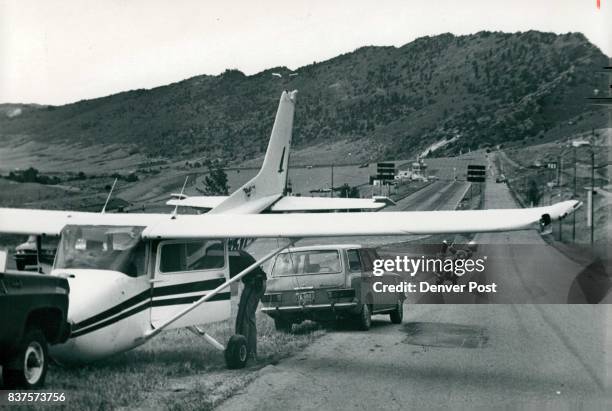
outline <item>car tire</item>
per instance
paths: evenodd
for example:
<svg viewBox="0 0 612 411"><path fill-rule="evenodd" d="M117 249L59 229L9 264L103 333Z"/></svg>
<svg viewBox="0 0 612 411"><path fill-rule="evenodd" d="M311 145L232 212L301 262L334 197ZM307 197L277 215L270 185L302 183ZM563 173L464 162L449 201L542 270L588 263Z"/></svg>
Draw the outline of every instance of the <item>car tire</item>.
<svg viewBox="0 0 612 411"><path fill-rule="evenodd" d="M357 325L359 329L359 330L366 331L370 329L371 325L371 310L370 305L366 304L363 304L361 308L360 314L358 316L357 321Z"/></svg>
<svg viewBox="0 0 612 411"><path fill-rule="evenodd" d="M291 333L293 324L289 321L285 319L281 318L274 318L274 323L276 331L284 333Z"/></svg>
<svg viewBox="0 0 612 411"><path fill-rule="evenodd" d="M24 262L22 261L16 261L16 267L18 271L24 271L26 266Z"/></svg>
<svg viewBox="0 0 612 411"><path fill-rule="evenodd" d="M403 320L403 301L399 299L398 299L396 308L390 313L390 317L391 323L396 324L401 324Z"/></svg>
<svg viewBox="0 0 612 411"><path fill-rule="evenodd" d="M37 328L29 328L24 335L19 345L16 355L8 361L3 368L3 381L6 388L21 388L30 389L43 387L49 362L47 342L43 332Z"/></svg>
<svg viewBox="0 0 612 411"><path fill-rule="evenodd" d="M248 353L247 342L246 338L242 335L236 335L232 336L228 342L227 346L225 350L225 359L227 368L232 369L240 369L245 367L248 360Z"/></svg>

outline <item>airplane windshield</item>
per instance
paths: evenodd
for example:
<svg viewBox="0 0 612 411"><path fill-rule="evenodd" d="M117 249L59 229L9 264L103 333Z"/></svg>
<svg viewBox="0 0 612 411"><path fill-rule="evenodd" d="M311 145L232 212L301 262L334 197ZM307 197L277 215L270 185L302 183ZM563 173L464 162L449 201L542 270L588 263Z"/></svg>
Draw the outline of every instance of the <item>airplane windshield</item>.
<svg viewBox="0 0 612 411"><path fill-rule="evenodd" d="M130 276L136 276L144 274L144 243L141 239L141 234L145 227L127 226L96 226L68 225L63 229L54 268L59 269L88 269L111 270L120 272Z"/></svg>

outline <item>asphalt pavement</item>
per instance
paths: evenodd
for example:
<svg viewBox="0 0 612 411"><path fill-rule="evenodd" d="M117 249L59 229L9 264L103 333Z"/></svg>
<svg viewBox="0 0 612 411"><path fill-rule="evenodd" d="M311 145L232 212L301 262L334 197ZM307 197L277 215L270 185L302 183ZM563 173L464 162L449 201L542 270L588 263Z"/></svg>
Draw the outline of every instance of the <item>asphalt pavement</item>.
<svg viewBox="0 0 612 411"><path fill-rule="evenodd" d="M603 312L599 306L477 305L405 305L405 324L393 326L386 317L379 316L368 333L348 330L331 332L299 354L276 365L264 368L256 380L218 408L222 410L262 409L271 410L372 409L534 409L608 409L611 404L604 394L604 368L601 361L604 357Z"/></svg>
<svg viewBox="0 0 612 411"><path fill-rule="evenodd" d="M525 303L521 304L448 304L453 298L441 294L439 301L447 304L404 304L404 325L391 325L387 316L375 316L372 329L367 333L345 329L330 332L298 355L262 370L260 376L245 389L221 405L221 410L264 409L268 410L373 409L584 409L612 409L610 394L612 338L612 310L605 305L536 304L540 302L565 303L576 285L576 276L584 269L544 242L537 231L477 235L481 254L491 254L485 273L478 282L499 282L500 294L474 295L473 303ZM485 207L490 208L514 207L514 201L505 184L488 182L485 192Z"/></svg>

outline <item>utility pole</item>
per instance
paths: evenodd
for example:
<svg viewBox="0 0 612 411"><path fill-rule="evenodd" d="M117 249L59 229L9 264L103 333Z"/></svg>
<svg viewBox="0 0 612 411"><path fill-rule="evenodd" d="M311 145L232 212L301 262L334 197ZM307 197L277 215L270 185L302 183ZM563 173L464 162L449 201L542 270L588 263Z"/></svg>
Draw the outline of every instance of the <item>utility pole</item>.
<svg viewBox="0 0 612 411"><path fill-rule="evenodd" d="M577 159L576 148L575 145L573 149L574 153L574 178L573 185L574 183L573 194L573 198L577 198ZM572 228L572 242L575 243L576 235L576 213L572 213L573 217Z"/></svg>
<svg viewBox="0 0 612 411"><path fill-rule="evenodd" d="M592 246L594 243L594 229L595 225L594 218L594 203L593 199L595 180L594 174L595 166L595 153L593 147L591 147L591 178L590 197L591 201L590 202L590 214L591 226L590 241Z"/></svg>
<svg viewBox="0 0 612 411"><path fill-rule="evenodd" d="M334 166L332 163L331 168L331 198L335 197L334 196Z"/></svg>

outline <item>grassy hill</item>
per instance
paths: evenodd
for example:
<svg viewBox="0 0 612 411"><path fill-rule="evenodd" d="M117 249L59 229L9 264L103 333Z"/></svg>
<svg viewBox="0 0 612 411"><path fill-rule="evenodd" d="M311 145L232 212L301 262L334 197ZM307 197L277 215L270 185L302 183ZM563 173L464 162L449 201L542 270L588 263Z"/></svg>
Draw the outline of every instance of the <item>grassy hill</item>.
<svg viewBox="0 0 612 411"><path fill-rule="evenodd" d="M352 159L356 161L384 158L407 158L439 141L455 139L437 151L436 155L454 154L471 149L500 143L520 145L540 143L606 125L606 111L589 107L584 100L596 88L607 89L607 79L593 73L608 63L608 58L582 35L573 33L561 35L531 31L522 33L483 32L465 36L446 34L418 39L401 47L364 47L332 59L299 68L296 76L289 77L287 68L273 68L249 77L234 69L217 76L200 76L149 90L136 90L61 106L29 106L15 115L14 105L0 112L0 140L29 139L44 143L112 144L123 147L129 154L154 158L189 159L221 158L226 161L243 161L260 155L265 149L281 89L300 89L293 144L299 149L342 142L360 148ZM272 76L273 72L284 73L283 79ZM336 160L346 160L346 153L342 152Z"/></svg>

